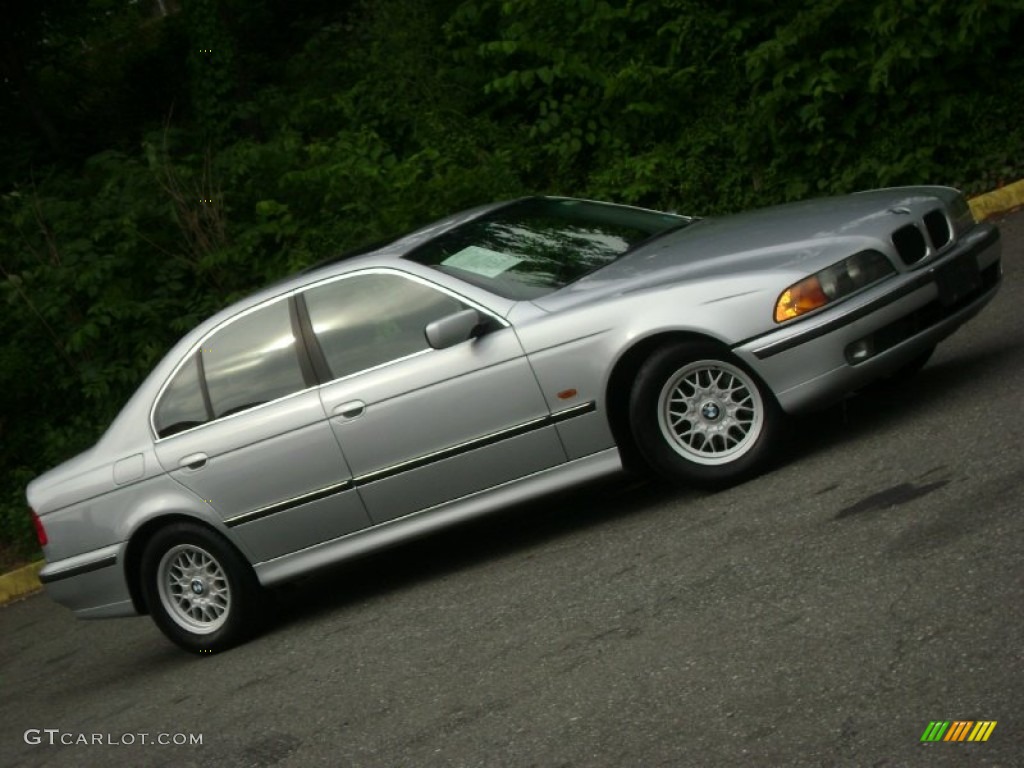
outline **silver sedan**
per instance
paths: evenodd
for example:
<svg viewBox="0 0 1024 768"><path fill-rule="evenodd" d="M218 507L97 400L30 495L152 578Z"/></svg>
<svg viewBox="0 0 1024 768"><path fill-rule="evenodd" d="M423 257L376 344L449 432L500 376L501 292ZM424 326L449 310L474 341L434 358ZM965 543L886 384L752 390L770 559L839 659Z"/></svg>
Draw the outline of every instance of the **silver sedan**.
<svg viewBox="0 0 1024 768"><path fill-rule="evenodd" d="M260 622L260 590L309 572L544 493L630 467L647 468L680 483L716 487L759 473L778 455L787 415L822 406L876 380L904 378L923 366L936 344L981 310L995 295L1001 278L999 231L974 221L960 192L940 186L875 190L708 220L577 199L539 197L486 206L452 216L372 250L336 260L261 290L207 320L184 337L154 369L93 448L34 480L27 493L47 563L40 576L52 597L85 619L148 613L171 640L196 653L221 650L247 637Z"/></svg>

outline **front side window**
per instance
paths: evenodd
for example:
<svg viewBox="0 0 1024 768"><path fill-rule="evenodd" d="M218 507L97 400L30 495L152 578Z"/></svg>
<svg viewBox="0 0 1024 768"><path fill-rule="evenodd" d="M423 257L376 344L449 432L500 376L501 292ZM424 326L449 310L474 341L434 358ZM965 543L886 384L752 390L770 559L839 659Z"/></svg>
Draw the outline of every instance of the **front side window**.
<svg viewBox="0 0 1024 768"><path fill-rule="evenodd" d="M355 276L312 288L305 293L305 301L313 329L333 377L339 378L428 349L424 331L426 325L440 318L466 308L464 304L446 293L410 279L392 274L374 273Z"/></svg>

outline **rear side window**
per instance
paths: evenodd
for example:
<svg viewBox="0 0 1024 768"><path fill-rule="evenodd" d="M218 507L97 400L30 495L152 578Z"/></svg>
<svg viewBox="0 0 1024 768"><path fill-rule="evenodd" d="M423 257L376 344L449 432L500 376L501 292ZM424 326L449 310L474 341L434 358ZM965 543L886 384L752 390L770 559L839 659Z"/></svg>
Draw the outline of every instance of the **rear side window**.
<svg viewBox="0 0 1024 768"><path fill-rule="evenodd" d="M202 424L210 418L203 398L198 371L197 357L193 356L186 364L182 366L164 391L154 415L154 424L159 437L166 437Z"/></svg>
<svg viewBox="0 0 1024 768"><path fill-rule="evenodd" d="M154 425L158 436L162 438L288 395L306 388L306 382L300 364L298 342L292 329L288 301L282 300L239 317L211 335L175 375L162 394L154 412Z"/></svg>
<svg viewBox="0 0 1024 768"><path fill-rule="evenodd" d="M296 339L291 326L287 301L279 301L243 316L216 332L203 343L201 359L214 417L220 418L287 395L305 388Z"/></svg>
<svg viewBox="0 0 1024 768"><path fill-rule="evenodd" d="M313 330L319 342L333 377L339 378L428 349L424 329L430 322L466 308L464 304L446 293L416 281L392 274L364 274L336 281L311 289L305 293L305 300Z"/></svg>

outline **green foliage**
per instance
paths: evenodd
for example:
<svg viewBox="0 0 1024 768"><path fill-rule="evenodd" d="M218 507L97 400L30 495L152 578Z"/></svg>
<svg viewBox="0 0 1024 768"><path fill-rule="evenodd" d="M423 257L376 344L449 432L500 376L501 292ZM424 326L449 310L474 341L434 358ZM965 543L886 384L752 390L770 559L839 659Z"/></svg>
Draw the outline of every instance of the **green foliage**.
<svg viewBox="0 0 1024 768"><path fill-rule="evenodd" d="M500 115L519 120L521 142L532 144L542 161L528 180L541 189L553 178L578 190L638 203L679 205L689 210L716 211L862 187L929 181L952 182L984 173L985 145L1005 146L1000 155L1019 157L1022 57L1016 42L1024 31L1024 4L1019 0L956 2L895 0L750 3L691 0L615 3L587 0L541 3L536 0L470 1L463 4L447 26L452 40L463 45L459 59L483 72L483 88ZM979 119L968 132L959 116L999 107L1016 118L1000 125ZM998 135L1011 125L1014 138Z"/></svg>
<svg viewBox="0 0 1024 768"><path fill-rule="evenodd" d="M746 52L745 61L753 96L752 114L765 129L759 149L770 165L788 175L785 197L928 180L950 181L954 152L969 157L986 138L987 117L966 126L959 116L970 114L984 115L985 98L994 94L1009 103L1020 94L1021 59L1013 41L1020 36L1024 6L1021 2L879 0L870 3L834 0L802 6L775 30L775 35ZM803 170L796 158L804 159L808 170Z"/></svg>
<svg viewBox="0 0 1024 768"><path fill-rule="evenodd" d="M948 183L978 191L1024 175L1024 0L357 0L292 4L262 0L184 0L181 11L162 18L153 2L42 0L17 6L0 36L0 135L0 335L0 542L32 546L22 492L28 479L90 445L158 358L184 331L237 296L334 253L402 232L459 208L533 192L576 194L706 215L803 197L899 183Z"/></svg>
<svg viewBox="0 0 1024 768"><path fill-rule="evenodd" d="M194 119L206 141L219 144L229 131L234 96L237 89L235 44L221 17L222 10L216 0L191 0L183 6L189 46L187 57Z"/></svg>

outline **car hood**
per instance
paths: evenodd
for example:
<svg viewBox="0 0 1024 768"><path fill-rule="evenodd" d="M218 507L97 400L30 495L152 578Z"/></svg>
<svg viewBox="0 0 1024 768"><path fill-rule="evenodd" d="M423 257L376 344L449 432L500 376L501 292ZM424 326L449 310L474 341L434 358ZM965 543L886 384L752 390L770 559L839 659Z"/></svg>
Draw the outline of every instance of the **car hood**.
<svg viewBox="0 0 1024 768"><path fill-rule="evenodd" d="M639 290L662 283L776 272L787 277L807 275L865 248L891 251L890 234L897 228L959 195L958 191L942 187L913 187L870 191L842 197L798 202L717 218L709 218L656 238L559 291L534 302L550 311L601 295Z"/></svg>

